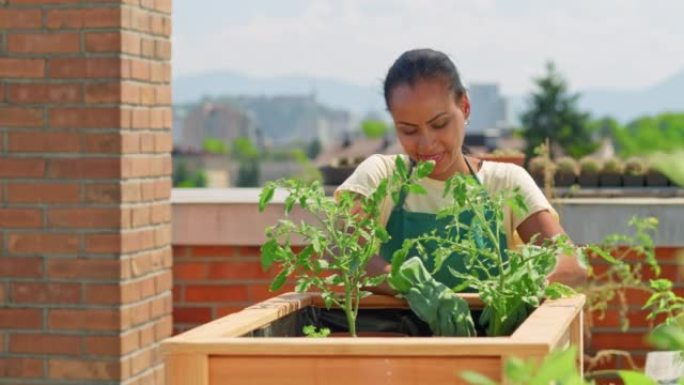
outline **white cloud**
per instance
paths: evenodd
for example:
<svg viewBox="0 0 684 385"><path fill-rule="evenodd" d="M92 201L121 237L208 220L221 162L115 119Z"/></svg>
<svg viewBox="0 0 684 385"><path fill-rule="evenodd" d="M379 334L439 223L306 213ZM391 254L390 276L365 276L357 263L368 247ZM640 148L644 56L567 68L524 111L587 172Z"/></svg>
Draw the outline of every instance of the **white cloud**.
<svg viewBox="0 0 684 385"><path fill-rule="evenodd" d="M251 15L247 20L202 27L203 34L195 34L188 28L174 31L174 66L176 74L225 69L261 76L297 73L346 79L361 84L377 84L393 60L404 50L419 46L428 46L443 50L455 59L466 80L499 82L506 92L523 92L531 86L530 78L541 73L546 59L555 59L560 70L569 78L574 89L601 87L632 88L651 84L684 67L684 30L679 19L684 12L684 2L677 0L649 2L645 0L582 0L571 2L521 1L385 0L309 0L298 14L280 15L272 13ZM202 1L194 0L195 12L174 17L195 17L201 24ZM229 1L224 8L240 7L241 1Z"/></svg>

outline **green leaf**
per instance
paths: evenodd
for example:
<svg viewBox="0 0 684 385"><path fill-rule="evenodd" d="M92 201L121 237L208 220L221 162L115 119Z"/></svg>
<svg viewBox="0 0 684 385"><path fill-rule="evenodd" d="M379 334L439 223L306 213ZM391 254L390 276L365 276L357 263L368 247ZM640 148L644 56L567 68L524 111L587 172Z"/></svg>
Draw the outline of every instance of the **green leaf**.
<svg viewBox="0 0 684 385"><path fill-rule="evenodd" d="M289 195L285 200L285 214L289 214L293 208L295 203L296 203L296 199L294 195Z"/></svg>
<svg viewBox="0 0 684 385"><path fill-rule="evenodd" d="M386 279L387 278L386 274L382 274L374 277L366 278L365 282L365 286L374 287L378 286L383 283Z"/></svg>
<svg viewBox="0 0 684 385"><path fill-rule="evenodd" d="M261 252L261 264L264 271L268 270L273 263L277 258L277 253L279 245L276 239L271 239L262 245Z"/></svg>
<svg viewBox="0 0 684 385"><path fill-rule="evenodd" d="M473 385L497 385L496 382L481 374L477 372L471 371L463 371L459 374L465 381Z"/></svg>
<svg viewBox="0 0 684 385"><path fill-rule="evenodd" d="M434 169L435 165L435 162L431 161L427 161L429 162L421 162L417 165L416 170L416 176L419 178L424 178L430 175Z"/></svg>
<svg viewBox="0 0 684 385"><path fill-rule="evenodd" d="M658 385L656 381L647 376L643 373L632 371L619 370L618 373L626 385Z"/></svg>
<svg viewBox="0 0 684 385"><path fill-rule="evenodd" d="M648 337L648 342L656 348L670 350L684 350L684 330L680 327L669 325L660 325L653 330Z"/></svg>
<svg viewBox="0 0 684 385"><path fill-rule="evenodd" d="M671 290L673 285L671 281L667 279L658 279L654 280L650 280L650 284L651 288L657 291L666 291Z"/></svg>
<svg viewBox="0 0 684 385"><path fill-rule="evenodd" d="M375 229L375 235L382 243L386 243L389 239L389 235L384 226L378 225Z"/></svg>
<svg viewBox="0 0 684 385"><path fill-rule="evenodd" d="M413 183L408 185L408 191L411 193L425 195L423 194L427 194L427 190L421 185L416 183Z"/></svg>
<svg viewBox="0 0 684 385"><path fill-rule="evenodd" d="M272 183L268 183L262 190L259 197L259 210L261 213L272 199L275 191L276 185Z"/></svg>
<svg viewBox="0 0 684 385"><path fill-rule="evenodd" d="M558 282L553 282L546 287L545 292L545 296L551 299L556 299L569 296L576 294L576 291L572 288L568 286Z"/></svg>
<svg viewBox="0 0 684 385"><path fill-rule="evenodd" d="M271 284L269 289L271 292L276 291L282 288L282 287L285 283L290 272L286 269L282 271L274 278L274 279Z"/></svg>
<svg viewBox="0 0 684 385"><path fill-rule="evenodd" d="M576 362L577 352L574 347L569 349L553 351L543 362L531 383L538 384L548 384L555 380L563 380L567 377L577 372L577 367Z"/></svg>
<svg viewBox="0 0 684 385"><path fill-rule="evenodd" d="M311 256L313 253L313 247L312 245L308 245L298 254L297 259L297 264L300 265L307 265Z"/></svg>
<svg viewBox="0 0 684 385"><path fill-rule="evenodd" d="M408 170L406 165L401 155L397 155L395 160L396 170L402 178L403 181L408 175Z"/></svg>
<svg viewBox="0 0 684 385"><path fill-rule="evenodd" d="M295 291L300 292L305 292L308 290L312 283L308 278L299 278L297 282L295 287Z"/></svg>

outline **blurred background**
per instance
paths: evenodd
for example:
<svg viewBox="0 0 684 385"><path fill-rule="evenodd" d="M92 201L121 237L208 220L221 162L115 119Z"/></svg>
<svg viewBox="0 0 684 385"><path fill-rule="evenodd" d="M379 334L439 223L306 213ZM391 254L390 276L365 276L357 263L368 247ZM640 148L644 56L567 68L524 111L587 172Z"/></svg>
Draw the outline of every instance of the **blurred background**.
<svg viewBox="0 0 684 385"><path fill-rule="evenodd" d="M255 0L248 2L232 0L176 0L173 16L174 187L256 187L280 176L322 181L327 185L339 184L359 161L374 153L401 153L382 96L382 82L389 66L405 50L427 46L448 53L456 64L468 88L473 110L465 142L475 154L525 164L533 175L548 165L569 178L555 177L554 182L559 186L608 187L674 186L682 171L660 166L684 159L678 149L684 148L684 31L681 25L684 1L619 0L559 2L536 1L356 0ZM537 147L549 137L547 160L533 159ZM601 179L604 174L619 177Z"/></svg>

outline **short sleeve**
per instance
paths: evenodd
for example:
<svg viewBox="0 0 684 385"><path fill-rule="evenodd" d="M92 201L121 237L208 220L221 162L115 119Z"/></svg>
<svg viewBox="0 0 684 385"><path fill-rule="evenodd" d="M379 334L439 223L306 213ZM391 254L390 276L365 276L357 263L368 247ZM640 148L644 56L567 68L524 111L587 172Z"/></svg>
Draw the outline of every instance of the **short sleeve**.
<svg viewBox="0 0 684 385"><path fill-rule="evenodd" d="M541 190L527 171L523 168L519 166L511 164L509 169L510 175L510 188L518 187L523 198L529 210L523 215L517 215L512 212L512 219L513 229L515 229L526 219L533 214L542 211L546 210L552 213L558 219L558 215Z"/></svg>
<svg viewBox="0 0 684 385"><path fill-rule="evenodd" d="M351 191L368 197L375 190L382 180L390 176L392 172L391 166L394 164L394 156L387 156L376 154L369 157L359 164L352 174L335 190L335 197L342 191Z"/></svg>

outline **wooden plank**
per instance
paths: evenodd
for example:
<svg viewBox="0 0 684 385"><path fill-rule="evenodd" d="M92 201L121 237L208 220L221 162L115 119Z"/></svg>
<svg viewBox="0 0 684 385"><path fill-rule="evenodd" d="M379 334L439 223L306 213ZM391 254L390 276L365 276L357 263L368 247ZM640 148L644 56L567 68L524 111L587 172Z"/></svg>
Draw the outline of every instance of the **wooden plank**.
<svg viewBox="0 0 684 385"><path fill-rule="evenodd" d="M542 343L528 343L507 337L483 337L473 338L441 337L437 338L429 337L373 337L353 338L349 337L325 338L288 337L286 338L221 338L198 340L187 342L166 343L166 352L202 353L212 355L247 355L252 356L273 355L296 356L318 355L323 356L413 356L417 355L436 356L493 356L508 352L522 356L548 354L549 346Z"/></svg>
<svg viewBox="0 0 684 385"><path fill-rule="evenodd" d="M583 294L577 294L570 297L561 298L553 300L545 300L544 305L548 307L572 307L578 309L582 309L586 301L586 296Z"/></svg>
<svg viewBox="0 0 684 385"><path fill-rule="evenodd" d="M165 360L166 382L167 385L209 385L209 367L207 355L201 354L175 354L166 356Z"/></svg>
<svg viewBox="0 0 684 385"><path fill-rule="evenodd" d="M581 310L574 307L558 306L560 307L546 306L541 306L532 313L523 324L518 327L511 337L513 340L521 342L541 344L545 345L548 351L559 344L564 334L577 314L581 314Z"/></svg>
<svg viewBox="0 0 684 385"><path fill-rule="evenodd" d="M381 295L372 295L361 300L360 307L363 308L384 308L403 309L408 308L408 305L404 299L395 296ZM478 309L483 307L483 304L478 294L472 293L459 293L458 295L468 303L471 308ZM324 303L322 299L319 295L314 295L312 298L312 306L325 307Z"/></svg>
<svg viewBox="0 0 684 385"><path fill-rule="evenodd" d="M570 326L570 341L571 345L575 346L577 350L577 362L580 372L583 376L584 371L584 367L583 365L584 361L583 356L584 350L584 343L583 345L584 337L584 327L583 323L584 319L584 315L581 311L580 313L576 315Z"/></svg>
<svg viewBox="0 0 684 385"><path fill-rule="evenodd" d="M258 358L248 357L210 357L210 384L230 383L232 385L307 385L311 384L324 385L377 384L399 385L438 384L466 384L459 375L462 370L471 370L479 372L496 381L500 380L500 359L496 357L422 357L418 356L406 357L323 357L313 356L281 357L267 356Z"/></svg>
<svg viewBox="0 0 684 385"><path fill-rule="evenodd" d="M249 307L239 312L231 314L166 340L168 342L178 342L211 337L237 337L264 326L276 320L294 312L311 304L312 294L306 293L287 293Z"/></svg>

